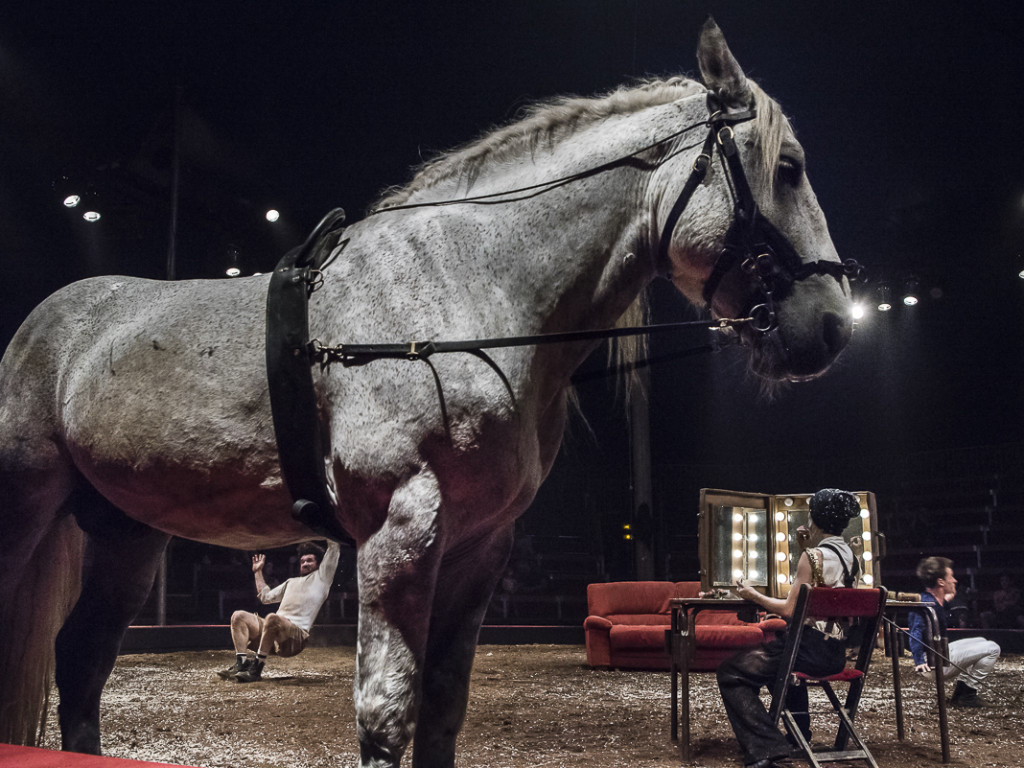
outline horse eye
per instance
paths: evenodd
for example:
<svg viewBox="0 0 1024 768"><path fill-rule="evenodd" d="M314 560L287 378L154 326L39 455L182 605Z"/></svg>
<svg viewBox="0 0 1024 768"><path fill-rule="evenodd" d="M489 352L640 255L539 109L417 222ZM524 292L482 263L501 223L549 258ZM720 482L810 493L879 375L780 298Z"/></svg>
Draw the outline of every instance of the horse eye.
<svg viewBox="0 0 1024 768"><path fill-rule="evenodd" d="M791 157L782 156L777 169L778 180L784 184L795 187L799 184L803 176L803 166L799 161Z"/></svg>

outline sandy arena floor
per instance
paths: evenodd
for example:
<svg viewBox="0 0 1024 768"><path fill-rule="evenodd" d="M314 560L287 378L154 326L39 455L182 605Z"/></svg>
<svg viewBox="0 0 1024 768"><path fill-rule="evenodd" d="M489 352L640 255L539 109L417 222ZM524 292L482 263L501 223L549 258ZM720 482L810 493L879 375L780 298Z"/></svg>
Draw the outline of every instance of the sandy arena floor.
<svg viewBox="0 0 1024 768"><path fill-rule="evenodd" d="M120 657L106 689L102 717L105 755L219 768L314 768L356 765L357 752L351 689L354 661L353 647L311 648L293 659L272 658L261 683L247 685L221 681L213 672L233 661L228 651L128 655ZM668 737L669 698L667 673L604 671L588 669L582 646L535 645L531 646L481 646L477 654L466 726L460 738L459 766L485 768L585 767L590 768L680 766L677 749ZM897 742L889 660L877 656L857 720L880 765L907 768L941 765L934 687L913 673L908 657L903 663L907 740ZM1021 686L1024 656L1003 658L986 697L996 705L982 710L950 710L952 766L968 768L1024 766L1024 693ZM693 676L694 765L711 768L739 765L738 753L711 675ZM59 742L53 715L45 746L56 748ZM825 721L816 729L825 737Z"/></svg>

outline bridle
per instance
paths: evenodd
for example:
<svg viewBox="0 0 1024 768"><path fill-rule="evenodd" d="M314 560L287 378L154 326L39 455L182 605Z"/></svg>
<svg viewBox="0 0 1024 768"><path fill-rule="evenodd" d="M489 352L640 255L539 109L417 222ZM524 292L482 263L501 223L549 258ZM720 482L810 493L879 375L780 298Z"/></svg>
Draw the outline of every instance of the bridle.
<svg viewBox="0 0 1024 768"><path fill-rule="evenodd" d="M762 214L753 197L734 138L733 126L754 119L757 112L752 108L742 112L726 113L716 92L708 90L706 98L709 130L701 151L694 163L689 177L668 216L659 241L656 263L662 274L671 276L669 249L678 222L696 189L705 179L717 146L733 204L733 219L725 238L725 244L703 285L702 296L709 307L725 275L737 266L758 287L763 301L752 306L745 314L751 318L749 326L762 333L768 333L777 326L776 301L796 283L814 275L830 275L840 282L842 278L863 279L864 267L851 258L843 262L821 260L805 263L784 235Z"/></svg>

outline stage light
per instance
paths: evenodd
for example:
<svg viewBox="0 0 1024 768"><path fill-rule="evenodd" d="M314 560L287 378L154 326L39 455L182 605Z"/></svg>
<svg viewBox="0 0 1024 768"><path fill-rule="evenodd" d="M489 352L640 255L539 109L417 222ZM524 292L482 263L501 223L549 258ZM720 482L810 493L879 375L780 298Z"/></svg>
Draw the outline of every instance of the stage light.
<svg viewBox="0 0 1024 768"><path fill-rule="evenodd" d="M864 305L858 302L853 305L852 310L852 316L854 320L858 320L862 319L865 315L865 310Z"/></svg>
<svg viewBox="0 0 1024 768"><path fill-rule="evenodd" d="M877 288L877 309L881 312L886 312L892 309L891 296L891 290L889 286L884 283Z"/></svg>
<svg viewBox="0 0 1024 768"><path fill-rule="evenodd" d="M278 221L280 217L280 212L274 209L271 209L266 212L265 217L267 221L272 223Z"/></svg>
<svg viewBox="0 0 1024 768"><path fill-rule="evenodd" d="M902 300L905 306L915 306L919 301L919 286L918 281L914 278L908 278L905 283L905 292Z"/></svg>
<svg viewBox="0 0 1024 768"><path fill-rule="evenodd" d="M81 197L77 194L73 194L68 196L63 200L63 204L65 207L72 208L76 207L81 201Z"/></svg>
<svg viewBox="0 0 1024 768"><path fill-rule="evenodd" d="M1018 276L1022 279L1024 279L1024 269L1022 269L1018 274Z"/></svg>
<svg viewBox="0 0 1024 768"><path fill-rule="evenodd" d="M241 274L240 261L240 252L236 245L231 244L227 248L227 254L229 264L224 273L229 277L236 277Z"/></svg>
<svg viewBox="0 0 1024 768"><path fill-rule="evenodd" d="M101 219L101 214L95 211L86 211L83 215L83 219L89 222L95 222Z"/></svg>

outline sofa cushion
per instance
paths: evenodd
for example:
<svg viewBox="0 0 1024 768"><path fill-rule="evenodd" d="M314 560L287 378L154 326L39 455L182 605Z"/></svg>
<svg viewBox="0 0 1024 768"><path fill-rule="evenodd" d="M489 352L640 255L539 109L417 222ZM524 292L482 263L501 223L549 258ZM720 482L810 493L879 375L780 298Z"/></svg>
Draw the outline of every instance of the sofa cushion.
<svg viewBox="0 0 1024 768"><path fill-rule="evenodd" d="M633 651L642 650L665 652L665 627L618 625L613 625L609 632L609 641L613 656L616 651L629 650Z"/></svg>
<svg viewBox="0 0 1024 768"><path fill-rule="evenodd" d="M708 624L695 626L696 641L698 648L707 647L723 649L739 649L747 647L754 647L763 643L763 632L757 625L745 624L741 626Z"/></svg>
<svg viewBox="0 0 1024 768"><path fill-rule="evenodd" d="M750 624L739 619L735 610L709 610L701 610L696 617L696 625L717 625L750 626Z"/></svg>

